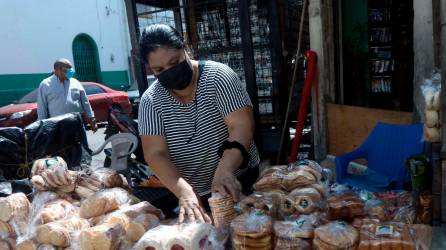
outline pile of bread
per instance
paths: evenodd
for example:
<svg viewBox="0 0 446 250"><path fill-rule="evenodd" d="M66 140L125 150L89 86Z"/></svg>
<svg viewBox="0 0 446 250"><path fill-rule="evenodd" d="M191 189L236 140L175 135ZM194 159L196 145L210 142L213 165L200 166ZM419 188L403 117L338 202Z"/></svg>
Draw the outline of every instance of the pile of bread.
<svg viewBox="0 0 446 250"><path fill-rule="evenodd" d="M33 166L31 179L36 191L33 195L32 202L22 193L16 193L4 198L0 198L0 249L36 250L65 249L81 249L86 250L105 249L130 249L142 236L146 231L159 225L163 215L161 211L147 202L141 202L135 197L130 194L124 178L111 169L99 169L89 172L79 172L67 170L65 161L60 157L37 160Z"/></svg>
<svg viewBox="0 0 446 250"><path fill-rule="evenodd" d="M254 187L257 191L240 202L241 214L231 222L232 241L234 249L274 249L278 250L293 249L322 249L326 250L369 249L429 249L432 236L432 228L427 225L414 223L416 213L415 200L410 192L393 192L373 193L365 191L339 190L328 186L323 179L324 174L322 169L315 161L303 161L287 166L276 166L263 171ZM416 235L426 236L421 238Z"/></svg>
<svg viewBox="0 0 446 250"><path fill-rule="evenodd" d="M439 88L432 88L432 90L424 92L425 103L424 118L424 137L426 141L431 142L441 142L441 103L440 96L441 92Z"/></svg>

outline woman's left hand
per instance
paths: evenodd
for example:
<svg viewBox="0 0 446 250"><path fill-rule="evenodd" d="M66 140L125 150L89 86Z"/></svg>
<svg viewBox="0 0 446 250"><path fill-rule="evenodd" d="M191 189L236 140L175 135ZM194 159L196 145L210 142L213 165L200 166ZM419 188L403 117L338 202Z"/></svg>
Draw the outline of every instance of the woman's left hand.
<svg viewBox="0 0 446 250"><path fill-rule="evenodd" d="M216 172L215 173L212 185L212 192L217 192L222 195L224 196L228 195L232 196L233 200L237 203L240 199L240 196L242 188L240 183L231 171L223 170L221 168L217 168Z"/></svg>

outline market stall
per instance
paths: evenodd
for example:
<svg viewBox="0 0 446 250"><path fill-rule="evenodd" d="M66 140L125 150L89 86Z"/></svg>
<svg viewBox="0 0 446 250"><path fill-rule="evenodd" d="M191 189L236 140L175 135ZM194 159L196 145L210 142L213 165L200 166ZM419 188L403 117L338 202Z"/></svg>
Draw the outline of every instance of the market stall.
<svg viewBox="0 0 446 250"><path fill-rule="evenodd" d="M213 194L209 201L214 224L177 223L174 217L167 221L162 211L145 201L141 201L132 195L125 178L111 169L104 168L75 171L69 170L64 160L58 157L38 160L34 163L30 176L34 192L28 196L22 193L15 193L0 199L0 249L81 249L85 250L134 249L296 249L430 249L433 228L429 225L431 213L426 208L425 197L406 191L392 191L372 192L351 188L331 182L331 173L315 162L306 160L287 165L267 167L253 186L255 192L236 203L229 197Z"/></svg>

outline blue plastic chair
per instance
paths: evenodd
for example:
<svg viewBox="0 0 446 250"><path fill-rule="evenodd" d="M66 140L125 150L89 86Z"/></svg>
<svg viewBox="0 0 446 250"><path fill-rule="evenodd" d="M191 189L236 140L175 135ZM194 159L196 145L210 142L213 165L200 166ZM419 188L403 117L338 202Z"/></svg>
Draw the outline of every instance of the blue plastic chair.
<svg viewBox="0 0 446 250"><path fill-rule="evenodd" d="M381 191L387 189L392 182L395 182L395 189L403 189L404 180L406 175L405 160L415 154L422 153L424 148L423 131L423 127L422 123L410 125L397 125L381 123L377 123L372 132L359 148L349 153L336 157L336 182L371 191ZM351 174L347 173L348 166L351 161L363 158L367 159L368 163L368 168L364 173L358 174Z"/></svg>

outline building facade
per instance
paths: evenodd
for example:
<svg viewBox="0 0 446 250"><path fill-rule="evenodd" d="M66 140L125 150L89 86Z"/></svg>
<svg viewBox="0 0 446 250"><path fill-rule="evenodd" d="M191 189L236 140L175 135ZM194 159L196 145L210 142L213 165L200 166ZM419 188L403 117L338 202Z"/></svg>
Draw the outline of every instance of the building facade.
<svg viewBox="0 0 446 250"><path fill-rule="evenodd" d="M79 0L75 1L63 0L29 1L21 0L0 2L0 55L0 105L11 103L37 87L42 80L51 74L54 61L60 58L66 58L73 62L77 73L75 77L82 81L93 81L102 83L112 88L117 89L130 83L129 57L131 49L126 13L124 1L116 0Z"/></svg>

